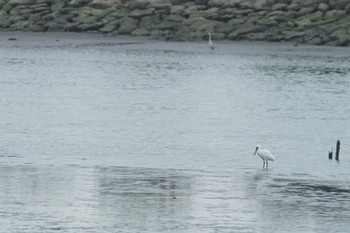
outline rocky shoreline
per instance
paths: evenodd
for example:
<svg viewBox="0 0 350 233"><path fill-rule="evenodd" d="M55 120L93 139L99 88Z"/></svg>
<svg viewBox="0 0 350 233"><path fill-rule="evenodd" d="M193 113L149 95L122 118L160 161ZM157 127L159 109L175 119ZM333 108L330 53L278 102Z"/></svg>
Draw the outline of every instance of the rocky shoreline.
<svg viewBox="0 0 350 233"><path fill-rule="evenodd" d="M105 34L118 34L136 36L145 36L160 39L184 41L189 40L200 40L207 39L207 33L211 32L215 40L225 39L230 40L275 41L287 41L319 45L325 44L330 45L345 46L350 45L350 0L0 0L0 29L5 30L42 32L49 31L60 32L64 31L77 32L97 32Z"/></svg>

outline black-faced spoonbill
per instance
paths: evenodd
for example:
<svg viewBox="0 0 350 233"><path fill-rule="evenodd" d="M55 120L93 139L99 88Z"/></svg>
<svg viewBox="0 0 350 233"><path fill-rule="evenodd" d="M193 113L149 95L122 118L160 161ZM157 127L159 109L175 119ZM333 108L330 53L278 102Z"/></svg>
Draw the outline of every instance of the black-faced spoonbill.
<svg viewBox="0 0 350 233"><path fill-rule="evenodd" d="M268 169L268 161L271 160L269 161L274 161L275 158L274 157L269 150L265 149L261 149L259 145L257 145L255 150L254 155L257 154L258 154L258 155L262 160L263 158L263 168L265 168L265 162L266 164L266 169Z"/></svg>
<svg viewBox="0 0 350 233"><path fill-rule="evenodd" d="M212 51L213 49L214 51L214 45L211 38L211 33L210 32L208 33L209 37L208 45Z"/></svg>

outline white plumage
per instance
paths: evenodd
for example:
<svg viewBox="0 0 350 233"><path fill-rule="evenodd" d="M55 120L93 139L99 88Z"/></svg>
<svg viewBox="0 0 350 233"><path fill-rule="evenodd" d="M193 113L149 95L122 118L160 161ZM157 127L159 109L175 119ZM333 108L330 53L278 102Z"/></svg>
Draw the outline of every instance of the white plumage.
<svg viewBox="0 0 350 233"><path fill-rule="evenodd" d="M266 170L268 167L268 161L274 161L275 159L274 157L269 150L260 148L260 147L261 146L257 145L255 150L254 155L257 154L258 154L258 155L263 161L263 168L265 168L265 162L266 164Z"/></svg>
<svg viewBox="0 0 350 233"><path fill-rule="evenodd" d="M208 33L209 37L208 45L212 51L213 49L214 51L214 45L211 38L211 33L210 32Z"/></svg>

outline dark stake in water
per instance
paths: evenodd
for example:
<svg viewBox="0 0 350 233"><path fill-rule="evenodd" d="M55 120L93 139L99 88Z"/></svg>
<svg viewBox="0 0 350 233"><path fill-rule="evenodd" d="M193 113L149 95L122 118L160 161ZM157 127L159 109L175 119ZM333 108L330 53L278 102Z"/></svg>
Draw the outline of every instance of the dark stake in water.
<svg viewBox="0 0 350 233"><path fill-rule="evenodd" d="M0 231L8 233L21 232L95 232L237 232L285 233L316 232L347 232L350 226L350 143L350 61L348 48L320 47L286 44L234 42L215 42L214 52L209 49L207 42L164 42L81 34L35 34L2 32L0 40L0 105ZM252 155L257 144L269 149L276 159L263 171L261 158ZM329 161L325 154L336 137L342 142L341 159L338 163Z"/></svg>

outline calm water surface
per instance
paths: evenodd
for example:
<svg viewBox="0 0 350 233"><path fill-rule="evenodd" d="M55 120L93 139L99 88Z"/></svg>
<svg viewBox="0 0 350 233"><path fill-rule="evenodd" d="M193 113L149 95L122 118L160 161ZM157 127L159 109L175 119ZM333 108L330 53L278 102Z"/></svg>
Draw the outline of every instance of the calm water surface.
<svg viewBox="0 0 350 233"><path fill-rule="evenodd" d="M163 42L138 39L103 37L95 35L7 33L1 32L0 37L0 105L0 232L260 232L264 233L319 232L347 232L350 226L350 67L349 48L321 47L285 44L234 42L216 42L215 52L210 51L205 42ZM261 158L253 155L256 143L269 148L278 159L270 164L269 170L263 170ZM342 140L340 162L330 161L327 154L335 145L337 139ZM9 41L8 37L16 37L18 41Z"/></svg>

